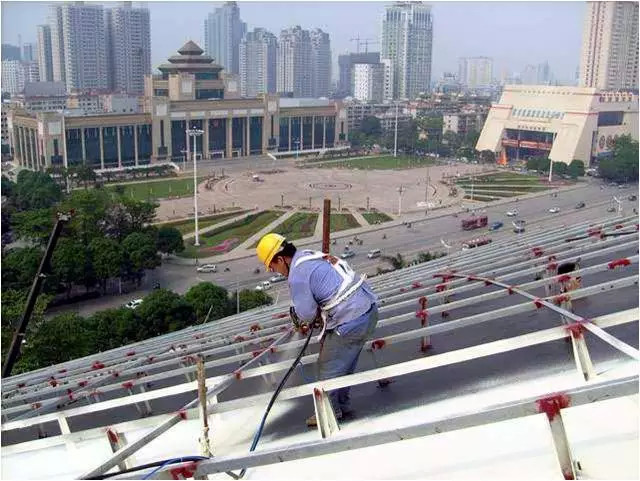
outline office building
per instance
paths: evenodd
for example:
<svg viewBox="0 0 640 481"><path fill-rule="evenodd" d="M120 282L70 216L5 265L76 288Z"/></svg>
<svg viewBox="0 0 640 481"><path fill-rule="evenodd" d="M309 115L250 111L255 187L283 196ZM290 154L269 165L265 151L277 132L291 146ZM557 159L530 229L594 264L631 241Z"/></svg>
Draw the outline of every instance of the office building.
<svg viewBox="0 0 640 481"><path fill-rule="evenodd" d="M20 47L14 45L2 43L1 46L1 59L9 61L14 60L18 61L21 60L21 56Z"/></svg>
<svg viewBox="0 0 640 481"><path fill-rule="evenodd" d="M638 64L639 60L638 25L638 17L639 13L638 2L615 2L588 2L584 21L581 56L579 85L583 87L593 87L606 90L629 89L638 89Z"/></svg>
<svg viewBox="0 0 640 481"><path fill-rule="evenodd" d="M384 87L385 65L381 63L373 64L361 64L357 63L352 66L353 97L362 102L370 102L379 103L384 100Z"/></svg>
<svg viewBox="0 0 640 481"><path fill-rule="evenodd" d="M336 95L340 97L353 96L352 83L352 69L354 64L376 64L380 63L380 52L366 52L364 53L350 53L338 56L338 61L339 75Z"/></svg>
<svg viewBox="0 0 640 481"><path fill-rule="evenodd" d="M215 62L224 68L228 73L239 74L239 50L241 41L246 32L246 23L241 21L239 7L235 1L225 2L223 6L215 9L213 13L210 13L204 23L205 49L206 53L213 58Z"/></svg>
<svg viewBox="0 0 640 481"><path fill-rule="evenodd" d="M581 160L587 165L599 158L611 155L615 140L622 135L629 135L638 140L638 95L630 92L614 91L602 91L595 88L506 85L499 102L492 105L476 146L476 151L490 150L505 157L510 161L522 160L535 156L542 156L568 164L575 159Z"/></svg>
<svg viewBox="0 0 640 481"><path fill-rule="evenodd" d="M25 62L31 62L35 60L36 60L36 48L35 44L31 43L26 43L22 45L22 51L21 60Z"/></svg>
<svg viewBox="0 0 640 481"><path fill-rule="evenodd" d="M62 82L37 82L33 83L26 83L23 92L12 99L16 106L28 112L38 112L59 111L66 108L67 96L65 84Z"/></svg>
<svg viewBox="0 0 640 481"><path fill-rule="evenodd" d="M394 81L393 98L415 99L420 93L429 91L431 79L432 51L432 40L433 32L431 7L420 2L397 2L387 7L382 17L382 43L381 57L392 60Z"/></svg>
<svg viewBox="0 0 640 481"><path fill-rule="evenodd" d="M309 31L302 29L299 25L291 28L282 30L279 37L277 57L277 92L283 94L289 94L298 98L312 97L314 92L314 85L312 75L312 49Z"/></svg>
<svg viewBox="0 0 640 481"><path fill-rule="evenodd" d="M77 90L107 90L110 85L110 73L108 69L108 52L105 17L103 7L98 4L85 4L78 2L52 6L50 17L51 34L53 54L53 76L55 81L65 81L68 91Z"/></svg>
<svg viewBox="0 0 640 481"><path fill-rule="evenodd" d="M247 32L240 44L240 88L242 97L254 97L259 94L266 93L272 94L276 92L277 84L277 41L276 36L262 28L257 28L252 32Z"/></svg>
<svg viewBox="0 0 640 481"><path fill-rule="evenodd" d="M151 49L150 26L150 16L148 8L132 8L130 4L125 2L123 6L105 10L106 25L108 64L108 69L111 81L109 87L113 91L126 93L139 94L144 93L144 78L151 73Z"/></svg>
<svg viewBox="0 0 640 481"><path fill-rule="evenodd" d="M1 74L2 80L2 92L7 93L13 96L21 92L24 88L25 79L24 76L24 69L22 63L18 60L2 60L2 70Z"/></svg>
<svg viewBox="0 0 640 481"><path fill-rule="evenodd" d="M37 25L37 59L39 71L40 81L47 82L53 82L53 61L52 52L51 29L50 25Z"/></svg>
<svg viewBox="0 0 640 481"><path fill-rule="evenodd" d="M470 89L486 88L491 85L493 77L493 59L488 57L464 57L459 59L459 63L458 80L460 84Z"/></svg>
<svg viewBox="0 0 640 481"><path fill-rule="evenodd" d="M310 31L311 52L312 84L312 97L316 98L329 96L331 82L331 67L332 61L329 34L324 32L320 29L314 29Z"/></svg>

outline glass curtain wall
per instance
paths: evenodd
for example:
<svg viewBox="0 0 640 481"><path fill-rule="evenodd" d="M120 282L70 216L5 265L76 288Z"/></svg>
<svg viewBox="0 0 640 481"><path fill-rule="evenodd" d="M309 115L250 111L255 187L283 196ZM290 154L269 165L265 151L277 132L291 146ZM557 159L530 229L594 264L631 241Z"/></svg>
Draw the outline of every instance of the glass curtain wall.
<svg viewBox="0 0 640 481"><path fill-rule="evenodd" d="M306 116L302 118L303 120L303 136L302 147L305 151L312 148L312 137L313 117L309 116Z"/></svg>
<svg viewBox="0 0 640 481"><path fill-rule="evenodd" d="M281 152L290 150L289 141L289 117L280 117L279 122L279 144L278 151Z"/></svg>
<svg viewBox="0 0 640 481"><path fill-rule="evenodd" d="M82 149L81 129L66 129L66 136L67 162L69 166L78 165L83 164ZM27 136L26 141L30 140Z"/></svg>
<svg viewBox="0 0 640 481"><path fill-rule="evenodd" d="M117 167L118 165L117 135L117 127L103 127L103 141L104 159L104 163L105 167Z"/></svg>
<svg viewBox="0 0 640 481"><path fill-rule="evenodd" d="M135 165L135 157L134 130L134 126L120 126L120 148L122 164L124 166L131 166Z"/></svg>
<svg viewBox="0 0 640 481"><path fill-rule="evenodd" d="M213 153L211 155L214 157L224 157L226 150L226 125L227 119L209 119L209 151Z"/></svg>
<svg viewBox="0 0 640 481"><path fill-rule="evenodd" d="M262 152L263 117L250 117L250 154L261 154Z"/></svg>
<svg viewBox="0 0 640 481"><path fill-rule="evenodd" d="M136 126L138 139L138 164L149 164L151 160L152 150L152 124L145 124Z"/></svg>
<svg viewBox="0 0 640 481"><path fill-rule="evenodd" d="M313 149L321 149L323 145L324 136L323 131L323 122L324 116L316 116L314 126L315 131L314 132L314 142Z"/></svg>
<svg viewBox="0 0 640 481"><path fill-rule="evenodd" d="M94 168L100 168L101 166L100 141L99 134L99 128L85 128L85 146L87 162L88 165Z"/></svg>

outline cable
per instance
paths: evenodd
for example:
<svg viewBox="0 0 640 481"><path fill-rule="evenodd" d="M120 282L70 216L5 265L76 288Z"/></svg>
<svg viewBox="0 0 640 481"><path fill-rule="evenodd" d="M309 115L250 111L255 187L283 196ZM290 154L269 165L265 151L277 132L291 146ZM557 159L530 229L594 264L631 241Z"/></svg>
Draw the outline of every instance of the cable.
<svg viewBox="0 0 640 481"><path fill-rule="evenodd" d="M97 480L101 480L124 474L135 472L151 468L160 466L160 468L173 463L187 461L198 461L206 459L210 459L202 456L186 456L184 457L157 461L137 466L116 472L99 475L85 479Z"/></svg>

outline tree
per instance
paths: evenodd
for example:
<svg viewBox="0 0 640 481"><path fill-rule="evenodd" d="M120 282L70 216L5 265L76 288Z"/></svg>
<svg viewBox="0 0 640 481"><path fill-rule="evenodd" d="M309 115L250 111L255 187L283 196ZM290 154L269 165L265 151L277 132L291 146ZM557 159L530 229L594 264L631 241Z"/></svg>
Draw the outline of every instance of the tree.
<svg viewBox="0 0 640 481"><path fill-rule="evenodd" d="M359 131L368 136L379 137L382 132L380 121L377 117L373 116L368 116L363 118Z"/></svg>
<svg viewBox="0 0 640 481"><path fill-rule="evenodd" d="M495 164L496 162L496 157L494 152L490 150L484 150L480 152L479 157L480 162L490 164Z"/></svg>
<svg viewBox="0 0 640 481"><path fill-rule="evenodd" d="M136 314L140 319L137 336L138 339L145 339L181 329L193 324L195 320L195 315L193 307L181 296L171 291L164 289L156 289L144 298L143 302L136 310Z"/></svg>
<svg viewBox="0 0 640 481"><path fill-rule="evenodd" d="M639 154L638 141L633 140L630 135L625 135L618 138L615 142L613 150L613 156L610 158L605 158L600 161L599 168L600 176L609 180L621 182L626 182L633 179L634 180L638 178L638 159Z"/></svg>
<svg viewBox="0 0 640 481"><path fill-rule="evenodd" d="M184 249L184 245L182 235L180 231L174 227L166 226L162 226L157 231L157 250L164 253L169 253L182 252Z"/></svg>
<svg viewBox="0 0 640 481"><path fill-rule="evenodd" d="M583 177L585 174L585 168L583 160L574 159L569 165L568 173L574 180L578 177Z"/></svg>
<svg viewBox="0 0 640 481"><path fill-rule="evenodd" d="M122 247L113 239L101 237L93 239L89 245L89 251L91 256L93 267L96 277L102 288L104 294L106 291L106 283L109 278L113 278L119 276L123 269L124 253Z"/></svg>
<svg viewBox="0 0 640 481"><path fill-rule="evenodd" d="M1 274L3 291L6 289L20 290L27 289L31 286L44 253L40 248L33 247L11 249L3 256ZM45 283L44 288L50 290L55 289L56 283L49 277Z"/></svg>
<svg viewBox="0 0 640 481"><path fill-rule="evenodd" d="M568 166L566 163L562 162L553 162L553 174L560 176L565 175L567 174L568 170Z"/></svg>
<svg viewBox="0 0 640 481"><path fill-rule="evenodd" d="M142 340L138 337L139 321L133 310L125 308L109 309L94 313L87 321L91 335L91 352L105 351Z"/></svg>
<svg viewBox="0 0 640 481"><path fill-rule="evenodd" d="M56 274L60 281L65 287L67 298L69 298L74 284L87 277L85 271L86 267L85 258L85 249L76 239L64 238L59 239L52 257L52 271Z"/></svg>
<svg viewBox="0 0 640 481"><path fill-rule="evenodd" d="M217 286L209 282L201 282L191 287L184 296L185 300L192 306L195 312L198 322L203 322L211 309L209 316L209 321L215 320L224 317L229 314L228 297L228 291L222 287Z"/></svg>
<svg viewBox="0 0 640 481"><path fill-rule="evenodd" d="M155 210L159 205L146 202L133 200L122 197L115 203L111 203L106 212L104 220L104 233L108 236L121 240L130 234L142 230L155 219Z"/></svg>
<svg viewBox="0 0 640 481"><path fill-rule="evenodd" d="M526 162L527 170L535 170L539 172L548 172L550 165L550 161L547 157L541 156L536 156L529 158Z"/></svg>
<svg viewBox="0 0 640 481"><path fill-rule="evenodd" d="M404 268L406 264L405 260L401 254L397 252L396 256L383 256L383 260L389 262L393 268L394 269L399 269Z"/></svg>
<svg viewBox="0 0 640 481"><path fill-rule="evenodd" d="M15 195L13 199L15 207L21 211L25 210L47 208L52 206L61 200L62 194L61 189L47 173L36 171L22 170L18 175L14 191Z"/></svg>
<svg viewBox="0 0 640 481"><path fill-rule="evenodd" d="M73 210L74 214L71 219L70 223L65 227L65 235L76 238L81 241L83 245L88 246L93 239L104 235L104 230L106 213L111 201L106 191L93 189L91 190L74 190L71 194L61 205L61 210L67 212Z"/></svg>
<svg viewBox="0 0 640 481"><path fill-rule="evenodd" d="M13 337L24 312L27 296L27 289L20 291L9 289L3 286L1 306L1 339L2 351L1 355L3 360L5 359ZM44 318L44 312L48 304L52 300L52 295L40 294L36 301L26 333L26 339L30 340L32 336L34 329Z"/></svg>
<svg viewBox="0 0 640 481"><path fill-rule="evenodd" d="M52 232L55 218L53 208L42 209L30 210L15 213L12 218L13 229L17 237L21 239L29 240L36 243L42 244L46 244Z"/></svg>
<svg viewBox="0 0 640 481"><path fill-rule="evenodd" d="M129 274L139 283L143 275L145 269L153 269L161 264L158 256L155 241L153 237L147 234L139 232L135 232L130 234L123 240L122 245L125 253L126 265Z"/></svg>
<svg viewBox="0 0 640 481"><path fill-rule="evenodd" d="M249 290L245 289L240 291L239 298L239 307L241 312L265 305L269 305L274 301L265 291ZM230 313L236 313L237 292L236 290L230 300Z"/></svg>
<svg viewBox="0 0 640 481"><path fill-rule="evenodd" d="M82 182L84 186L85 190L88 189L88 183L95 183L97 177L95 171L91 166L87 165L80 165L72 168L70 174L75 178L78 183Z"/></svg>
<svg viewBox="0 0 640 481"><path fill-rule="evenodd" d="M9 199L11 199L14 193L14 188L15 190L16 183L12 181L6 176L2 174L1 179L0 189L3 196L5 196Z"/></svg>
<svg viewBox="0 0 640 481"><path fill-rule="evenodd" d="M91 354L91 337L85 319L75 313L64 313L46 321L40 322L32 335L23 348L23 353L15 369L16 373L48 366L85 356Z"/></svg>

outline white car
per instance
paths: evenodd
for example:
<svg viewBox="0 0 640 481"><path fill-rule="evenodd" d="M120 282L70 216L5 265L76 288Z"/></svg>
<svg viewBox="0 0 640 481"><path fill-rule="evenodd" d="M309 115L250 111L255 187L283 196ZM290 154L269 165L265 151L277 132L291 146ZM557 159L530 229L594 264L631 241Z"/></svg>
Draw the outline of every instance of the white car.
<svg viewBox="0 0 640 481"><path fill-rule="evenodd" d="M204 265L197 267L197 272L206 273L214 273L218 270L215 264L204 264Z"/></svg>
<svg viewBox="0 0 640 481"><path fill-rule="evenodd" d="M280 282L285 280L287 279L286 276L283 275L279 273L275 274L277 275L272 276L269 280L269 282L274 283Z"/></svg>
<svg viewBox="0 0 640 481"><path fill-rule="evenodd" d="M125 304L125 307L129 309L135 309L140 306L143 302L143 299L134 299Z"/></svg>
<svg viewBox="0 0 640 481"><path fill-rule="evenodd" d="M271 289L271 283L268 281L264 281L262 282L256 286L255 290L260 291L265 291Z"/></svg>
<svg viewBox="0 0 640 481"><path fill-rule="evenodd" d="M518 215L518 211L514 209L515 210L509 211L507 211L506 214L509 217L514 217Z"/></svg>
<svg viewBox="0 0 640 481"><path fill-rule="evenodd" d="M548 212L554 214L561 212L559 211L561 210L557 207L552 207L554 208L550 208Z"/></svg>
<svg viewBox="0 0 640 481"><path fill-rule="evenodd" d="M341 256L342 259L347 259L355 256L355 252L350 250L345 250Z"/></svg>

